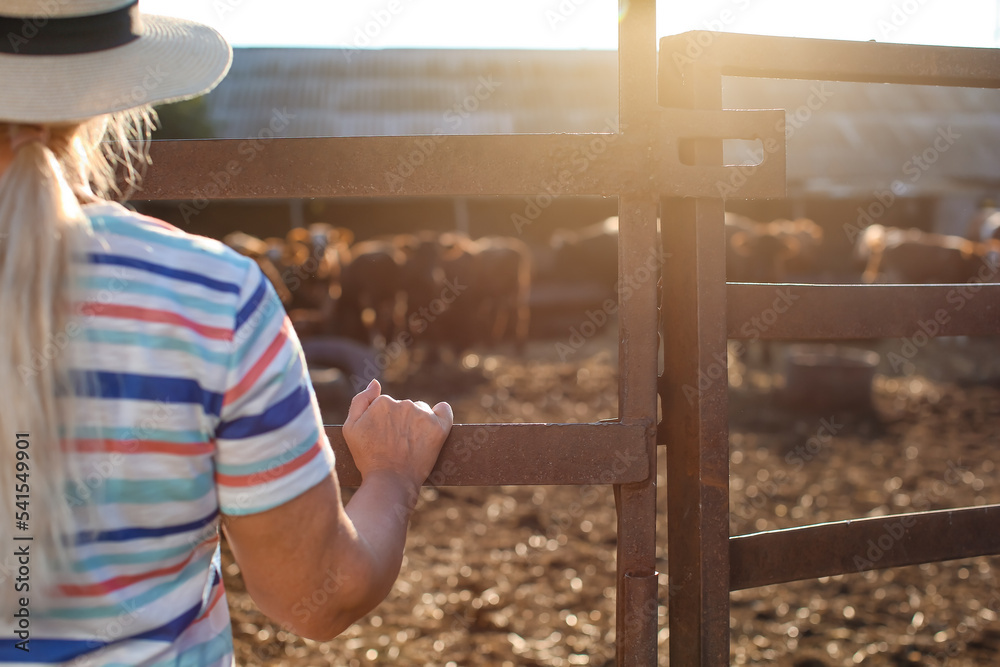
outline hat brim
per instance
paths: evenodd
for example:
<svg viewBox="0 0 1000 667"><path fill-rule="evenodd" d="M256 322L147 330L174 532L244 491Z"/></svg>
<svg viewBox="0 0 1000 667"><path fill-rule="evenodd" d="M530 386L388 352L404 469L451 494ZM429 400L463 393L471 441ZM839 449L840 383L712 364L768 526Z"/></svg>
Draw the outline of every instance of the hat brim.
<svg viewBox="0 0 1000 667"><path fill-rule="evenodd" d="M220 34L209 26L171 17L143 15L143 35L124 46L92 53L49 56L0 54L0 121L40 124L78 121L149 104L161 104L189 99L208 92L218 84L228 71L232 60L232 49Z"/></svg>

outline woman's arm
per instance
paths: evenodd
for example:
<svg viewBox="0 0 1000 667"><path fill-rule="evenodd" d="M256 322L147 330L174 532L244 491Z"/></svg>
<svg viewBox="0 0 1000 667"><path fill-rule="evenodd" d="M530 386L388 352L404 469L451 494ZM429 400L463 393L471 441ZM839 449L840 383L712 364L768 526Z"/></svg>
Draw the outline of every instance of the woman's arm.
<svg viewBox="0 0 1000 667"><path fill-rule="evenodd" d="M335 474L289 502L260 514L224 517L223 526L251 596L263 612L301 636L322 640L334 637L379 604L389 592L399 572L409 517L423 481L428 477L453 422L451 407L443 402L432 409L422 402L399 401L380 395L380 386L375 381L353 399L343 432L363 481L345 509Z"/></svg>

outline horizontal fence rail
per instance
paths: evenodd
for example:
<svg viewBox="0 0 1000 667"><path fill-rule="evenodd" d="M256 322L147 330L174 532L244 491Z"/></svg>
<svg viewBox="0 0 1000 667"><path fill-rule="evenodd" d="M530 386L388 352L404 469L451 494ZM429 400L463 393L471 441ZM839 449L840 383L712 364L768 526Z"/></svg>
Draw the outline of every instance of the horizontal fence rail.
<svg viewBox="0 0 1000 667"><path fill-rule="evenodd" d="M568 485L624 484L642 481L649 477L650 469L647 443L653 426L633 423L606 422L586 424L459 424L454 426L426 483L436 486L524 485L545 484ZM361 478L343 438L341 426L327 426L326 431L336 455L339 478L343 486L359 486Z"/></svg>
<svg viewBox="0 0 1000 667"><path fill-rule="evenodd" d="M848 520L746 535L730 538L730 590L735 590L818 577L996 554L1000 552L1000 531L991 528L1000 524L1000 504L977 507L940 510Z"/></svg>
<svg viewBox="0 0 1000 667"><path fill-rule="evenodd" d="M680 196L717 196L719 185L740 178L742 193L749 197L782 197L785 193L785 142L782 110L711 111L664 110L654 127L638 135L626 126L611 134L502 135L446 135L313 138L234 139L152 142L152 168L135 200L188 200L335 197L527 195L535 194L617 196L625 192L656 192ZM707 138L759 140L768 149L762 162L754 167L690 165L681 160L681 146L688 141Z"/></svg>
<svg viewBox="0 0 1000 667"><path fill-rule="evenodd" d="M838 340L912 336L920 332L931 338L939 336L988 336L1000 334L1000 284L968 283L949 285L825 285L728 283L727 288L727 336L732 339Z"/></svg>
<svg viewBox="0 0 1000 667"><path fill-rule="evenodd" d="M1000 50L984 48L969 48L764 36L703 31L693 31L660 39L659 90L674 90L691 82L685 80L684 69L695 61L699 67L713 69L725 76L930 85L989 88L1000 88ZM661 103L668 107L673 105L661 96Z"/></svg>

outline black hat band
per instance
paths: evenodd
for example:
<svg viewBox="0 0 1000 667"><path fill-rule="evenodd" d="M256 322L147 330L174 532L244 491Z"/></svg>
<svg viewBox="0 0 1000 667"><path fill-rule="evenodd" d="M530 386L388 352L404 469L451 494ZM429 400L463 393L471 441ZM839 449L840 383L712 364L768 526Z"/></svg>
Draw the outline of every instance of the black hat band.
<svg viewBox="0 0 1000 667"><path fill-rule="evenodd" d="M137 0L121 8L107 13L65 18L0 16L0 53L18 55L67 55L97 52L122 46L139 38L142 32L142 25Z"/></svg>

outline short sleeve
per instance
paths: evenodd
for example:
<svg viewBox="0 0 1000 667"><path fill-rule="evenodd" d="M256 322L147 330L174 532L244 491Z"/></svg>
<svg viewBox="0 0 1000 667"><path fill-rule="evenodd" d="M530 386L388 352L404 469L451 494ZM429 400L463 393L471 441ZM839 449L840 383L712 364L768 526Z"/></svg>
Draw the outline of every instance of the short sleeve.
<svg viewBox="0 0 1000 667"><path fill-rule="evenodd" d="M273 287L255 264L251 264L241 291L233 332L232 346L220 419L215 430L215 475L220 511L229 515L254 514L282 505L329 477L334 468L334 455L323 428L319 409L298 338Z"/></svg>

